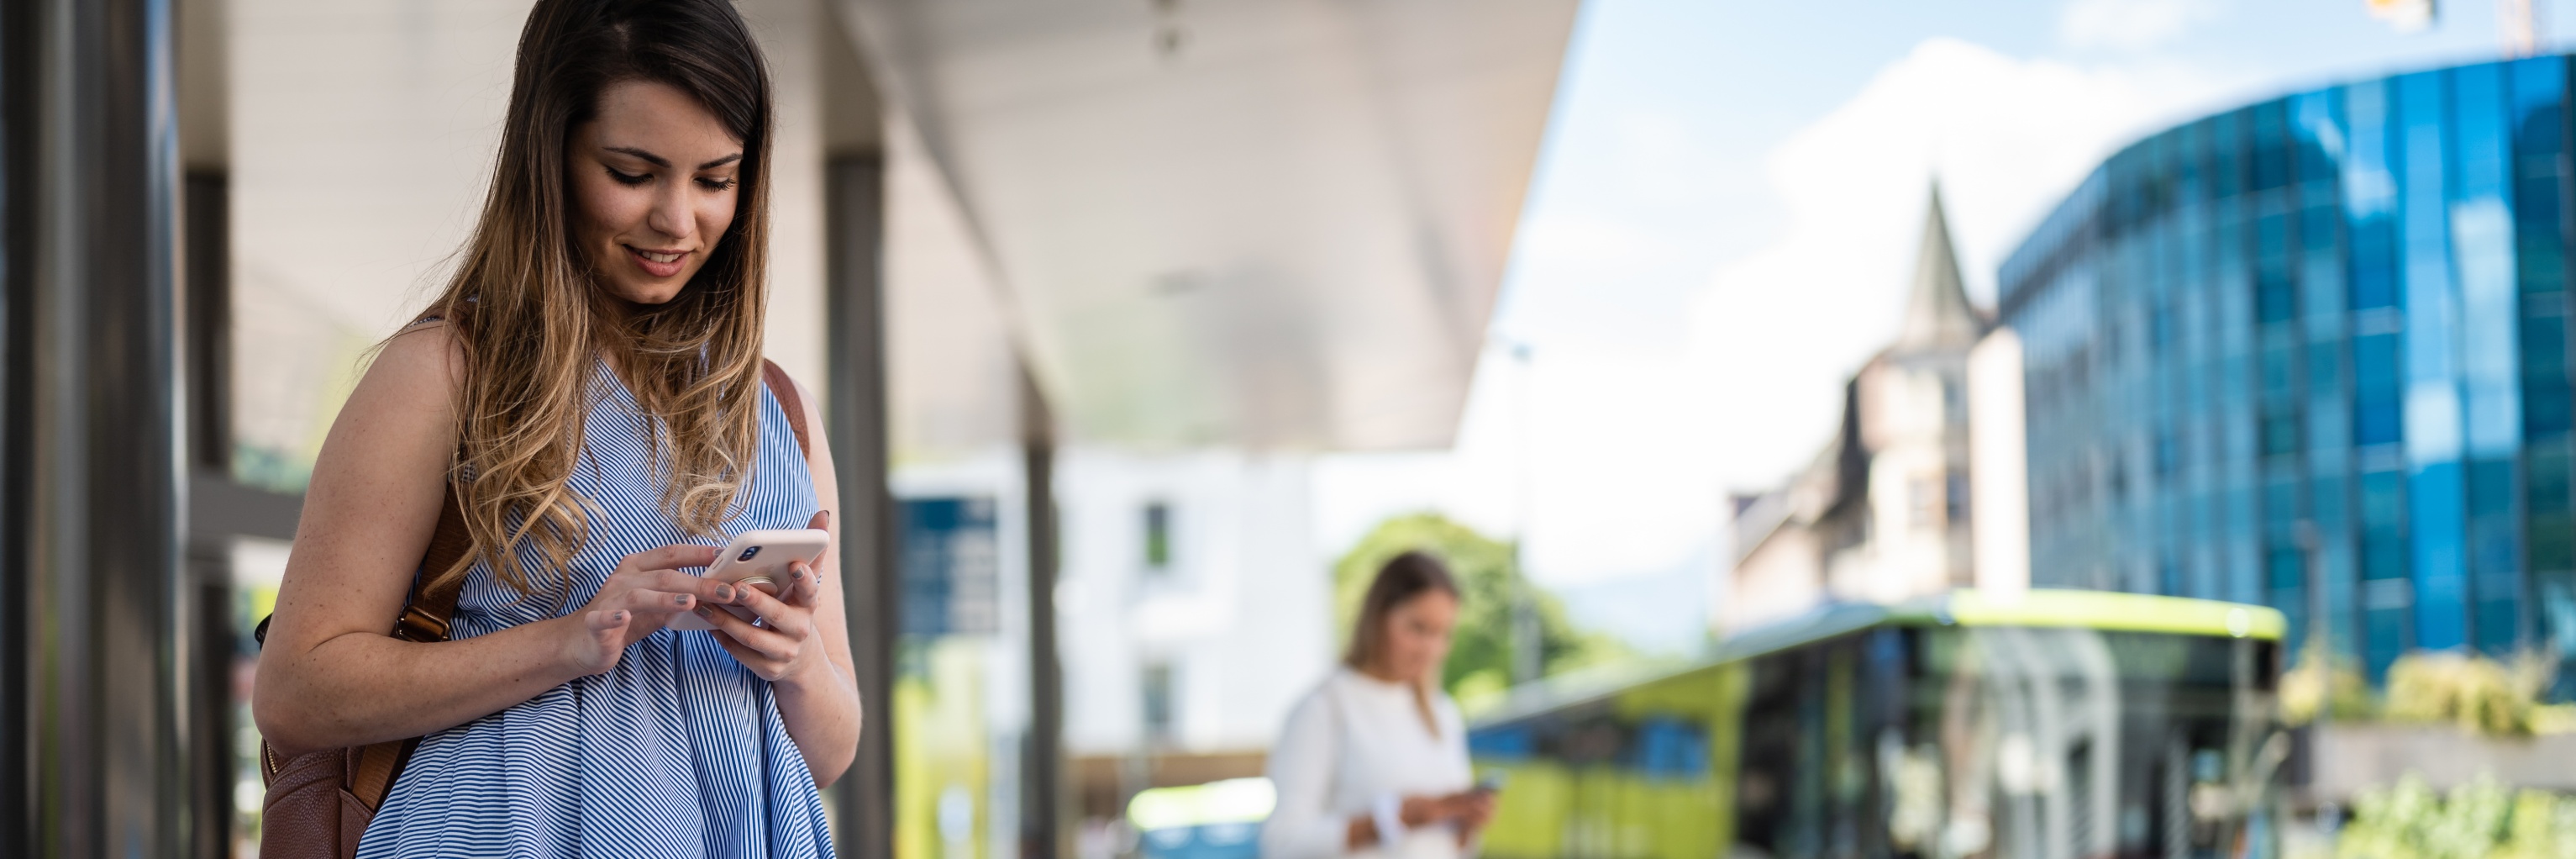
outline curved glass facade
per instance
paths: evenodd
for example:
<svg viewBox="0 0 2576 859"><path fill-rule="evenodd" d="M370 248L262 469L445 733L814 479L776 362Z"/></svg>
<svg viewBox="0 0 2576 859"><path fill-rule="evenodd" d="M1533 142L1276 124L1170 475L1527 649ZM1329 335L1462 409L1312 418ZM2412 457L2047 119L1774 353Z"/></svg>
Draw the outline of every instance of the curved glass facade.
<svg viewBox="0 0 2576 859"><path fill-rule="evenodd" d="M2033 583L2263 602L2289 614L2295 647L2317 632L2376 676L2406 649L2471 648L2496 655L2538 645L2576 656L2576 515L2571 515L2567 217L2570 193L2566 56L2432 70L2307 92L2206 117L2128 146L2092 173L2007 260L2000 275L2001 317L2024 338Z"/></svg>

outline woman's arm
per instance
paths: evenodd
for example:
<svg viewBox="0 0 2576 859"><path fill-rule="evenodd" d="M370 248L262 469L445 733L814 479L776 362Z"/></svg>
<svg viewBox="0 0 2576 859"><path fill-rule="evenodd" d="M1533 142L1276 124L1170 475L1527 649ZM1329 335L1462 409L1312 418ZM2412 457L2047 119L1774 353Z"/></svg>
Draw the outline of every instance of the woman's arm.
<svg viewBox="0 0 2576 859"><path fill-rule="evenodd" d="M782 720L819 786L828 786L844 774L854 760L863 720L863 706L858 692L837 558L841 535L836 472L822 421L810 406L817 401L809 390L798 384L797 404L808 432L808 465L820 511L815 518L833 535L830 547L812 566L794 565L782 601L746 588L741 601L765 619L778 619L767 628L752 628L724 611L700 611L718 629L719 641L750 668L771 681Z"/></svg>
<svg viewBox="0 0 2576 859"><path fill-rule="evenodd" d="M1328 695L1319 691L1295 706L1279 740L1269 754L1265 774L1272 780L1276 797L1272 813L1263 825L1260 836L1261 855L1267 859L1331 859L1374 846L1384 840L1372 811L1342 817L1330 807L1330 794L1339 762L1339 736ZM1467 812L1465 794L1446 797L1390 795L1399 825L1407 829L1451 822Z"/></svg>
<svg viewBox="0 0 2576 859"><path fill-rule="evenodd" d="M830 515L831 546L812 568L815 591L812 608L815 634L819 635L830 670L801 672L775 681L773 686L786 728L805 757L818 786L828 786L844 774L853 761L862 729L863 705L857 690L846 612L837 559L842 531L836 470L824 424L811 406L818 401L810 390L798 383L798 402L810 440L809 471L820 509Z"/></svg>
<svg viewBox="0 0 2576 859"><path fill-rule="evenodd" d="M456 436L452 399L461 374L461 354L443 324L418 326L388 342L337 416L316 463L254 686L253 716L264 737L284 755L427 734L498 711L580 676L607 669L627 642L658 627L661 618L718 595L718 585L674 569L711 562L712 548L668 547L631 556L610 588L584 612L467 639L429 644L402 641L389 635L435 526Z"/></svg>
<svg viewBox="0 0 2576 859"><path fill-rule="evenodd" d="M1329 806L1333 772L1339 761L1338 741L1327 695L1320 692L1308 696L1292 710L1280 737L1268 756L1266 775L1272 780L1276 798L1273 811L1262 827L1260 838L1261 855L1269 859L1328 859L1347 853L1357 821L1340 818Z"/></svg>

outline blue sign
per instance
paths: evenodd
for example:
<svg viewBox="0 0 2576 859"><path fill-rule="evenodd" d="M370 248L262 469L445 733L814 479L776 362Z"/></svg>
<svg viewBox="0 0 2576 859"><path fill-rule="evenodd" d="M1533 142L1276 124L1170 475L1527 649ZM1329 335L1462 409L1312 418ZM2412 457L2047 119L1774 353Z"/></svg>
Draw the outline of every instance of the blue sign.
<svg viewBox="0 0 2576 859"><path fill-rule="evenodd" d="M995 503L988 497L944 497L901 500L899 548L900 628L903 634L924 636L993 634L999 630L998 588L1000 551Z"/></svg>

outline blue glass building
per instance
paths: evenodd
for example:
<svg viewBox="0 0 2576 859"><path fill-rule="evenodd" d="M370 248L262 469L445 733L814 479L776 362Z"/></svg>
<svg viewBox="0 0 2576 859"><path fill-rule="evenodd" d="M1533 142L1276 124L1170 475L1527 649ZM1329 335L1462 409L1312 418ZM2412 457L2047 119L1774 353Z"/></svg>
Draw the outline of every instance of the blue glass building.
<svg viewBox="0 0 2576 859"><path fill-rule="evenodd" d="M2576 655L2576 514L2571 513L2569 322L2569 64L2563 56L2419 72L2307 92L2206 117L2138 141L2099 166L2009 258L2000 274L2000 317L2024 339L2033 584L2127 590L2267 603L2289 614L2298 640L2318 632L2377 676L2406 649L2469 648L2498 655L2537 645Z"/></svg>

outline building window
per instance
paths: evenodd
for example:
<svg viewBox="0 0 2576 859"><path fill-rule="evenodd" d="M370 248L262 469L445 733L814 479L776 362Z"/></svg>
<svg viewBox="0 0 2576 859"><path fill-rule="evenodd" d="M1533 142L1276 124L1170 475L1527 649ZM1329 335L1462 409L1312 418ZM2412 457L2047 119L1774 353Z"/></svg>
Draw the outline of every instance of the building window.
<svg viewBox="0 0 2576 859"><path fill-rule="evenodd" d="M1150 572L1166 572L1172 567L1171 510L1169 503L1154 502L1146 505L1143 511L1142 553L1146 569Z"/></svg>
<svg viewBox="0 0 2576 859"><path fill-rule="evenodd" d="M1148 664L1142 669L1140 684L1141 688L1142 724L1147 741L1159 744L1169 741L1174 736L1174 672L1171 664L1158 662Z"/></svg>
<svg viewBox="0 0 2576 859"><path fill-rule="evenodd" d="M2262 454L2267 458L2291 456L2301 452L2302 428L2298 413L2293 410L2286 410L2266 415L2261 422L2260 442Z"/></svg>
<svg viewBox="0 0 2576 859"><path fill-rule="evenodd" d="M1909 525L1917 529L1937 527L1940 523L1938 516L1943 505L1944 485L1939 477L1926 477L1913 480L1909 487Z"/></svg>

